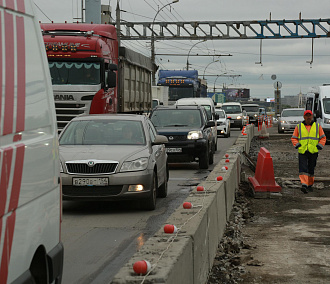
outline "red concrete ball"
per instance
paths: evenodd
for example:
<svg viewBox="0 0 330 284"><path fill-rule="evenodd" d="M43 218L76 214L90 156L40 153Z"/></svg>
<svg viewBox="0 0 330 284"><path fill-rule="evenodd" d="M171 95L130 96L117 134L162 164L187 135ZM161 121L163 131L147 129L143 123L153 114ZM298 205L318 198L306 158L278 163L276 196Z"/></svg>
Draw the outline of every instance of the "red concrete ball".
<svg viewBox="0 0 330 284"><path fill-rule="evenodd" d="M229 159L226 159L225 162L228 163L229 163Z"/></svg>
<svg viewBox="0 0 330 284"><path fill-rule="evenodd" d="M223 177L222 176L218 176L217 179L217 181L219 181L223 180Z"/></svg>
<svg viewBox="0 0 330 284"><path fill-rule="evenodd" d="M189 202L184 202L183 204L183 208L186 209L191 209L192 208L192 204Z"/></svg>
<svg viewBox="0 0 330 284"><path fill-rule="evenodd" d="M148 266L146 262L146 261L142 260L144 261L138 261L134 263L133 268L134 272L138 274L142 274L145 275L148 271Z"/></svg>
<svg viewBox="0 0 330 284"><path fill-rule="evenodd" d="M204 187L202 186L197 186L197 191L204 191Z"/></svg>

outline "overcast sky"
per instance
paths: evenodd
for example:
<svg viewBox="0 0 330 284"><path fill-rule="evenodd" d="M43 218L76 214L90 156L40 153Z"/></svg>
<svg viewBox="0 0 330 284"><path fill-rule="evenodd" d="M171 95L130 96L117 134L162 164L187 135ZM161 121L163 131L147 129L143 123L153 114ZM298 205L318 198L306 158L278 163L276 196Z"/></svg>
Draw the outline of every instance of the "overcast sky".
<svg viewBox="0 0 330 284"><path fill-rule="evenodd" d="M222 77L206 77L209 91L213 91L213 87L220 88L224 85L230 88L249 88L251 97L260 98L274 97L274 82L279 80L282 84L282 96L295 95L300 92L307 93L310 87L330 83L330 39L323 38L314 40L313 64L305 63L312 60L312 39L270 39L262 41L262 49L260 61L260 40L210 40L198 44L192 48L189 59L190 69L198 69L201 78L204 73L217 75L221 74L242 75L234 78ZM155 21L177 22L182 21L231 21L254 20L279 20L283 19L288 20L298 19L301 12L301 19L323 19L330 18L330 0L324 0L234 0L179 0L179 2L168 6L159 12ZM55 22L74 21L81 16L81 0L34 0L39 20L43 22ZM152 22L158 10L172 0L120 0L120 9L126 11L121 13L121 19L127 21L141 21ZM156 42L156 53L173 53L188 54L189 50L198 41L170 41ZM156 55L156 63L163 69L186 69L187 56L175 56ZM122 41L123 45L150 56L150 42L140 41ZM101 0L103 4L110 4L115 19L116 0ZM211 54L231 54L232 56L215 57ZM192 56L196 54L210 54L210 56ZM275 81L270 78L273 73L277 77Z"/></svg>

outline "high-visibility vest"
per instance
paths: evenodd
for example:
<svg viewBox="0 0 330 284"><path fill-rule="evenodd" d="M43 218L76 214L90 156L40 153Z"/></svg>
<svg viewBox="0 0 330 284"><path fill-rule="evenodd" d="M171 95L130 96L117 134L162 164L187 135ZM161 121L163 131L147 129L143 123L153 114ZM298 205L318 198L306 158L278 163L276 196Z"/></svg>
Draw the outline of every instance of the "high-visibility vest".
<svg viewBox="0 0 330 284"><path fill-rule="evenodd" d="M317 153L318 151L317 147L316 147L319 142L319 124L315 122L314 122L311 127L309 133L308 131L303 123L298 124L299 137L299 141L301 145L302 146L298 148L298 152L302 154L304 154L307 150L311 153Z"/></svg>

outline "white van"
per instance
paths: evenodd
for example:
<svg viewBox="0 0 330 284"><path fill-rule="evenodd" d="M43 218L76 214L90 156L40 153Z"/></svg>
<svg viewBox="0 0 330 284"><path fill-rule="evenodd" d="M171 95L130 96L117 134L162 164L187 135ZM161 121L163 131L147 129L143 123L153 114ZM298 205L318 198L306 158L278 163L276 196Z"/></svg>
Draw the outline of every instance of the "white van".
<svg viewBox="0 0 330 284"><path fill-rule="evenodd" d="M227 102L222 104L222 108L226 113L228 118L230 118L230 124L231 128L238 128L242 129L245 124L245 122L243 118L243 112L241 103L237 102Z"/></svg>
<svg viewBox="0 0 330 284"><path fill-rule="evenodd" d="M0 91L0 223L0 284L11 283L61 283L63 266L63 247L60 237L61 232L60 228L62 212L60 173L57 132L53 95L46 54L40 27L34 16L34 3L29 0L19 1L0 1L1 57L0 79L2 83Z"/></svg>
<svg viewBox="0 0 330 284"><path fill-rule="evenodd" d="M314 117L319 124L320 124L324 131L328 141L329 139L330 141L330 86L329 84L325 84L322 86L320 86L313 89L313 91L307 94L306 105L306 109L312 110Z"/></svg>
<svg viewBox="0 0 330 284"><path fill-rule="evenodd" d="M204 107L207 113L208 118L209 122L211 120L215 122L215 126L213 128L212 126L213 142L216 148L213 150L217 151L217 120L219 117L215 110L215 104L213 100L211 98L207 97L200 97L196 98L182 98L176 101L174 105L190 105L188 106L195 105L199 105Z"/></svg>

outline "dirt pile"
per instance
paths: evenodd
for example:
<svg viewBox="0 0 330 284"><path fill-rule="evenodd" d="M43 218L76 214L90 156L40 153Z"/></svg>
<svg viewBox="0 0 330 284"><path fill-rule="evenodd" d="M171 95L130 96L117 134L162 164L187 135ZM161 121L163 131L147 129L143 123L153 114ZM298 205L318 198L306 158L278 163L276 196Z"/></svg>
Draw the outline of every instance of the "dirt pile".
<svg viewBox="0 0 330 284"><path fill-rule="evenodd" d="M278 135L271 131L269 139L253 139L249 155L256 163L260 147L264 147L270 151L274 167L274 173L276 181L282 188L281 196L265 199L257 199L252 197L249 183L243 180L236 194L236 201L223 238L219 246L212 270L209 276L208 284L223 283L330 283L330 181L328 177L330 150L328 145L320 152L315 174L316 180L313 193L303 194L300 190L300 183L298 177L298 155L290 140L291 134ZM242 168L248 176L254 173L246 166Z"/></svg>

